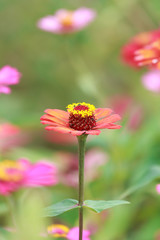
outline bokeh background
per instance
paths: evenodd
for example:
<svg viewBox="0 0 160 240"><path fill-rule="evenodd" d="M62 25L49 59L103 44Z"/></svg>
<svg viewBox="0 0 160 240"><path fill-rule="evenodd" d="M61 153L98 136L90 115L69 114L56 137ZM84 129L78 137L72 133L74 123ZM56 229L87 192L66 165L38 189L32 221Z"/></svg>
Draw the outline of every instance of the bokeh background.
<svg viewBox="0 0 160 240"><path fill-rule="evenodd" d="M0 95L0 122L11 122L22 130L23 142L0 154L2 159L11 159L15 160L22 157L28 158L34 162L44 158L54 162L59 170L59 184L52 188L22 191L15 194L18 204L15 208L24 222L25 227L23 239L32 239L35 233L32 234L33 225L37 232L45 229L37 213L41 206L46 206L66 198L77 198L77 187L72 184L66 184L65 178L69 172L74 180L76 164L71 161L72 157L76 162L77 145L75 139L65 135L53 134L47 134L39 120L46 108L56 108L65 110L67 105L74 102L84 102L91 103L98 107L111 107L123 117L121 123L123 127L119 130L105 130L101 135L89 138L87 144L87 151L99 151L104 154L102 162L100 157L90 165L86 174L85 199L124 199L130 201L130 205L117 207L98 215L85 210L85 228L92 231L91 240L158 240L158 232L160 232L160 198L155 187L160 181L159 161L160 157L160 96L145 89L141 82L141 78L146 69L136 70L123 63L121 57L121 48L132 37L138 33L158 29L160 22L160 0L103 0L99 1L47 0L16 0L12 1L6 0L0 0L0 66L9 65L17 68L23 75L19 85L12 86L12 93L8 95ZM36 25L39 19L54 12L60 8L75 9L84 6L97 10L97 16L95 21L82 31L69 35L61 36L42 31ZM62 223L70 227L77 226L78 222L77 210L67 213L55 218L46 220L45 225L52 223ZM8 208L2 196L0 202L0 222L2 227L11 225ZM14 234L8 235L0 229L0 240L14 238ZM87 180L87 174L92 175ZM24 202L23 208L19 202Z"/></svg>

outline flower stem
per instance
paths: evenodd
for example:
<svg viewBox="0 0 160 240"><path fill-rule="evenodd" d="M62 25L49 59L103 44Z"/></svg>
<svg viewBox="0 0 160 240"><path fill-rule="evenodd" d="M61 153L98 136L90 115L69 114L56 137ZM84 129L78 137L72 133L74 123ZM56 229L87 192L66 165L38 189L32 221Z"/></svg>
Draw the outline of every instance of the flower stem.
<svg viewBox="0 0 160 240"><path fill-rule="evenodd" d="M85 146L87 135L80 135L79 137L78 135L79 151L79 207L80 205L79 212L79 240L84 240L82 239L83 231L83 209L84 193L84 160L85 150Z"/></svg>
<svg viewBox="0 0 160 240"><path fill-rule="evenodd" d="M17 225L16 218L15 209L16 205L15 207L15 202L12 196L8 196L5 198L8 204L10 212L10 217L11 215L12 222L15 228L17 229Z"/></svg>

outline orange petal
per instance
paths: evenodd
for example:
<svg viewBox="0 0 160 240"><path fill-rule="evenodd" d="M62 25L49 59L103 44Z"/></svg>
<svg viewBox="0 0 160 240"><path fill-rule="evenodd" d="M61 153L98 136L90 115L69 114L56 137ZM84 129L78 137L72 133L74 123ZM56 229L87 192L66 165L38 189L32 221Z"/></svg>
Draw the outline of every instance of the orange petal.
<svg viewBox="0 0 160 240"><path fill-rule="evenodd" d="M57 109L46 109L44 112L50 115L58 118L64 121L68 120L69 116L69 113L65 111Z"/></svg>
<svg viewBox="0 0 160 240"><path fill-rule="evenodd" d="M60 126L61 128L62 125L51 122L51 121L44 120L40 122L43 124L47 124L52 126L59 127Z"/></svg>
<svg viewBox="0 0 160 240"><path fill-rule="evenodd" d="M70 128L64 127L60 127L48 126L44 129L49 130L51 130L63 133L69 133L73 135L73 136L77 136L81 135L86 131L78 131Z"/></svg>
<svg viewBox="0 0 160 240"><path fill-rule="evenodd" d="M99 130L89 130L85 132L87 134L94 135L98 135L102 132Z"/></svg>
<svg viewBox="0 0 160 240"><path fill-rule="evenodd" d="M111 123L107 123L105 124L106 123L102 124L99 126L97 126L93 129L117 129L122 128L120 127L122 126Z"/></svg>
<svg viewBox="0 0 160 240"><path fill-rule="evenodd" d="M61 125L66 126L66 122L62 120L47 114L43 115L40 119L42 121L48 121Z"/></svg>
<svg viewBox="0 0 160 240"><path fill-rule="evenodd" d="M104 118L97 122L96 121L97 125L96 128L98 128L102 125L107 125L105 124L113 123L121 119L121 118L118 114L114 114L109 116L105 118Z"/></svg>
<svg viewBox="0 0 160 240"><path fill-rule="evenodd" d="M97 108L95 111L95 116L97 120L105 117L111 114L112 113L112 109L106 108Z"/></svg>

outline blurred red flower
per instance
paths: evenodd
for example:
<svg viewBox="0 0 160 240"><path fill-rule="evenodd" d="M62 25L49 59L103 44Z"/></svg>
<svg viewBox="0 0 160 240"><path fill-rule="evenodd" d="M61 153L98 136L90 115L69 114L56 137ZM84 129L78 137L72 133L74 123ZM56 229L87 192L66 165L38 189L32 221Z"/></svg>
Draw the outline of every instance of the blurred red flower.
<svg viewBox="0 0 160 240"><path fill-rule="evenodd" d="M127 44L123 46L121 53L123 61L133 67L138 67L142 66L140 64L135 57L135 53L139 50L146 47L155 41L159 39L160 39L160 29L156 30L148 32L144 32L139 34L131 39Z"/></svg>

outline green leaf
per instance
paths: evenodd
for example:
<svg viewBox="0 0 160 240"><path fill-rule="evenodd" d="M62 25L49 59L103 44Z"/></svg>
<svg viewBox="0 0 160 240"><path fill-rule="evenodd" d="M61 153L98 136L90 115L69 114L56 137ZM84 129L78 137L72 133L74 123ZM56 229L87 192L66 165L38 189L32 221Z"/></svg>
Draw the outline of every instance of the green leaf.
<svg viewBox="0 0 160 240"><path fill-rule="evenodd" d="M112 207L124 204L129 204L129 202L128 201L120 200L105 201L103 200L88 200L84 201L84 207L90 208L93 211L97 213L99 213L104 210L109 208L113 208Z"/></svg>
<svg viewBox="0 0 160 240"><path fill-rule="evenodd" d="M44 216L46 217L50 217L57 216L63 213L73 209L79 208L78 203L78 201L74 199L66 199L62 201L52 205L46 208L45 207L45 212Z"/></svg>
<svg viewBox="0 0 160 240"><path fill-rule="evenodd" d="M134 192L140 188L144 187L145 186L150 183L157 178L160 177L160 166L153 166L153 167L146 172L145 172L141 178L139 178L137 182L121 195L121 199L126 197Z"/></svg>

